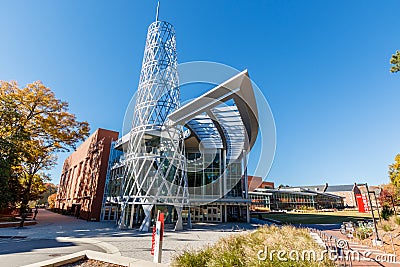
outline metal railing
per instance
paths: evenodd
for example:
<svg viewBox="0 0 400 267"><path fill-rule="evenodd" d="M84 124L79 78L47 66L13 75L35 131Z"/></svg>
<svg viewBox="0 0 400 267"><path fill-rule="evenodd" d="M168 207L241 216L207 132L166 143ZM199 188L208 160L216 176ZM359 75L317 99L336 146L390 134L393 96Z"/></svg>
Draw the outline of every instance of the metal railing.
<svg viewBox="0 0 400 267"><path fill-rule="evenodd" d="M352 261L353 261L352 257L353 253L348 253L352 250L351 249L348 242L346 240L340 239L323 231L313 228L308 228L310 232L315 233L319 236L324 243L325 244L325 248L330 256L331 256L333 252L336 256L335 259L336 259L335 263L339 263L340 266L352 266Z"/></svg>

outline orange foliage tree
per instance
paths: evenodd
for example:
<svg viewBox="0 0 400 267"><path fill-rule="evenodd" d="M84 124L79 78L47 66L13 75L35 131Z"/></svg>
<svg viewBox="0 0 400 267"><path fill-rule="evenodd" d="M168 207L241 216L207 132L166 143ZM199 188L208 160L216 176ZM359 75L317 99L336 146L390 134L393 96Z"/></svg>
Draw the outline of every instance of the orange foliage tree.
<svg viewBox="0 0 400 267"><path fill-rule="evenodd" d="M51 209L55 208L55 204L57 193L53 193L55 194L50 195L47 200L48 201L48 205L50 206L47 206Z"/></svg>
<svg viewBox="0 0 400 267"><path fill-rule="evenodd" d="M68 111L68 103L57 99L52 91L41 82L37 81L22 87L15 82L0 81L0 163L1 167L0 178L1 191L8 192L9 196L6 204L20 206L21 212L24 213L29 201L39 199L41 194L47 189L43 183L49 179L44 173L56 164L56 152L67 151L71 148L75 148L76 143L86 138L89 133L89 126L87 122L81 122L77 120L76 116ZM4 198L2 203L4 207Z"/></svg>

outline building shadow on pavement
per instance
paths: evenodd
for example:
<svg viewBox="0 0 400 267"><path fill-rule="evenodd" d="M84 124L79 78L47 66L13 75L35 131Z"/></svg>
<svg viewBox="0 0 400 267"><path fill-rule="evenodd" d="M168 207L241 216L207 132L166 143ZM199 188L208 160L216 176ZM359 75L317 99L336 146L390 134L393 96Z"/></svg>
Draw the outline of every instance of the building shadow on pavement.
<svg viewBox="0 0 400 267"><path fill-rule="evenodd" d="M66 247L77 246L74 242L60 242L54 239L41 239L29 240L31 239L23 240L14 240L9 238L7 239L0 239L0 255L29 252L34 250L50 248L61 248Z"/></svg>

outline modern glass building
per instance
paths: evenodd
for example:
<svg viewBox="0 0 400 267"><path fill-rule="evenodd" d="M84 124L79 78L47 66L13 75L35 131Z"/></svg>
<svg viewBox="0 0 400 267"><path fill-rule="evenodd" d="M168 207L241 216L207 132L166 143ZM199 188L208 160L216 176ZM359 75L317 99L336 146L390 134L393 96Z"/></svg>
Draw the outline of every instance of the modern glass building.
<svg viewBox="0 0 400 267"><path fill-rule="evenodd" d="M187 204L183 206L182 215L183 222L189 221L196 222L250 221L250 200L247 188L246 156L254 144L258 133L257 112L249 103L256 103L247 71L243 71L225 82L217 86L205 94L178 109L168 116L169 123L184 125L184 144L185 174L187 178L188 200ZM114 152L110 155L119 155L110 161L103 207L103 220L114 220L118 222L123 218L123 227L133 227L141 225L145 217L144 211L134 200L135 196L123 194L128 179L126 175L126 156L123 152L129 145L129 133L114 143L112 148ZM165 203L159 198L152 210L152 217L156 214L155 210L161 210L166 213L166 222L176 223L178 219L177 211L172 204ZM210 104L210 99L219 99L214 103ZM155 153L154 149L149 149L147 153ZM128 209L123 210L123 205L127 205Z"/></svg>
<svg viewBox="0 0 400 267"><path fill-rule="evenodd" d="M175 229L182 229L183 223L194 221L222 222L233 221L250 221L250 201L247 189L247 155L254 144L258 133L258 112L253 90L247 70L240 72L187 104L181 106L177 64L175 30L171 24L157 19L149 26L140 79L136 97L131 131L113 144L107 178L102 210L102 220L115 220L121 228L131 228L137 226L146 232L159 209L165 213L167 223L175 223Z"/></svg>
<svg viewBox="0 0 400 267"><path fill-rule="evenodd" d="M251 201L251 210L254 211L288 210L301 209L339 209L344 207L343 202L343 197L331 194L300 188L293 188L287 189L283 188L279 189L263 189L259 188L254 191L249 193Z"/></svg>

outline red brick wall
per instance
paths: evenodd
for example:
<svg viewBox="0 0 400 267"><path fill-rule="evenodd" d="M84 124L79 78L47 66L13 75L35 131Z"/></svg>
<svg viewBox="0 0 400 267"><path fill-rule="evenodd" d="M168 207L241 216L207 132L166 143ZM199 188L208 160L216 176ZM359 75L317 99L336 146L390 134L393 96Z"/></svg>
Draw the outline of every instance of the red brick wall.
<svg viewBox="0 0 400 267"><path fill-rule="evenodd" d="M268 187L269 188L274 188L274 183L272 182L267 182L262 180L262 177L256 176L248 176L248 191L253 191L257 188L264 188Z"/></svg>
<svg viewBox="0 0 400 267"><path fill-rule="evenodd" d="M102 129L98 129L84 142L65 160L60 181L60 186L57 194L56 207L65 211L70 211L77 216L75 205L80 205L79 217L85 219L98 221L100 218L101 207L108 164L111 142L118 139L118 133L113 131Z"/></svg>

